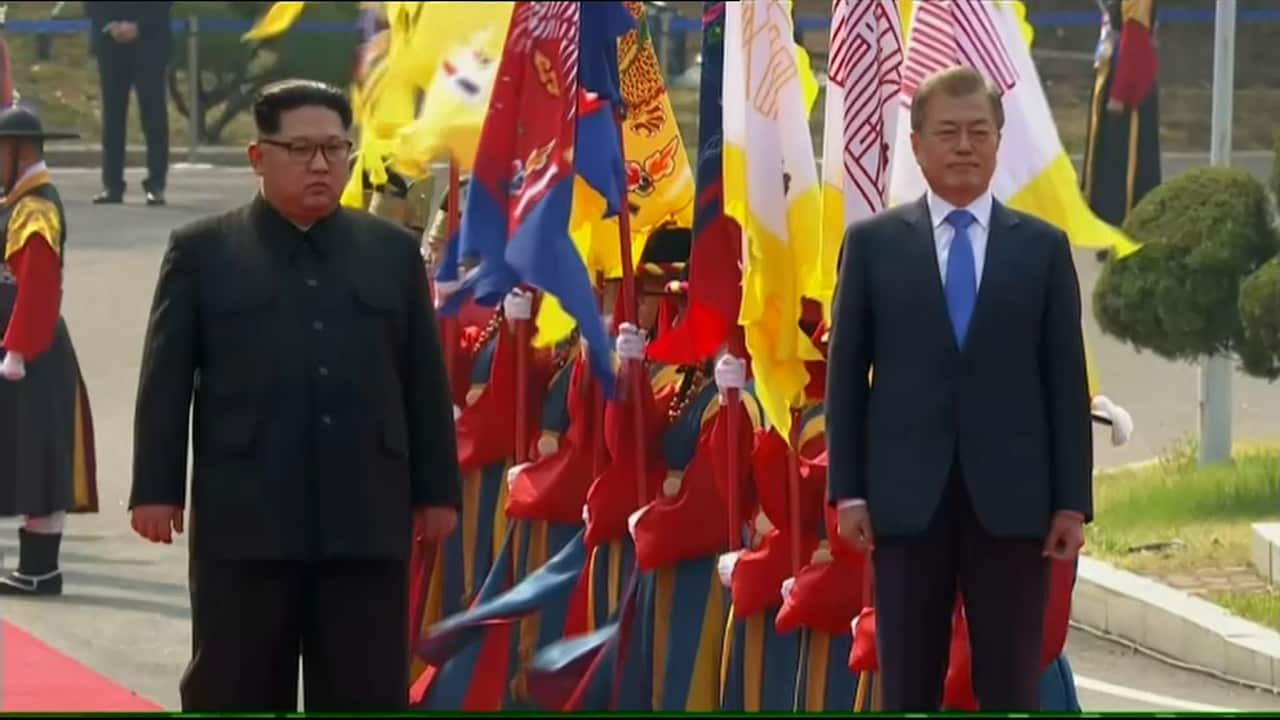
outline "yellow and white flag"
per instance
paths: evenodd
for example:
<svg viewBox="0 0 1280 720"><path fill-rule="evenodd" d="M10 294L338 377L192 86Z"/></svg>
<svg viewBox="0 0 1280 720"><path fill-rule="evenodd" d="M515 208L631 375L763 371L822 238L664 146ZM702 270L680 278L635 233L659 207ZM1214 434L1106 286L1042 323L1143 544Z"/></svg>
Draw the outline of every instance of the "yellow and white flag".
<svg viewBox="0 0 1280 720"><path fill-rule="evenodd" d="M301 14L305 6L306 2L275 2L262 17L257 20L251 29L242 36L243 41L262 41L271 39L287 31Z"/></svg>
<svg viewBox="0 0 1280 720"><path fill-rule="evenodd" d="M739 317L751 357L756 391L769 418L784 438L790 440L791 408L800 406L808 377L804 361L820 359L820 354L799 328L803 288L817 268L821 197L812 142L805 110L800 69L796 61L791 3L785 0L746 0L725 4L723 111L724 145L723 173L725 214L737 221L743 230L743 299Z"/></svg>
<svg viewBox="0 0 1280 720"><path fill-rule="evenodd" d="M997 198L1013 208L1032 214L1064 230L1074 246L1111 249L1121 258L1139 247L1116 228L1094 216L1080 191L1078 177L1060 139L1030 51L1030 35L1022 2L983 2L979 0L950 0L941 2L913 2L909 25L905 65L889 199L891 205L913 201L925 192L926 183L910 153L909 103L917 87L928 75L951 66L967 65L978 69L999 88L1003 97L1005 120L992 189Z"/></svg>
<svg viewBox="0 0 1280 720"><path fill-rule="evenodd" d="M391 167L397 172L416 180L426 176L432 161L446 157L454 161L463 176L469 175L478 149L478 144L514 6L514 2L487 2L468 8L474 31L468 35L450 33L438 36L442 54L439 66L426 87L416 120L396 132L390 152ZM432 22L446 22L433 16Z"/></svg>
<svg viewBox="0 0 1280 720"><path fill-rule="evenodd" d="M819 270L813 274L806 295L821 302L828 325L836 278L836 269L845 228L884 209L899 117L897 105L902 83L904 58L899 12L893 0L833 0L823 145L822 184L822 226Z"/></svg>

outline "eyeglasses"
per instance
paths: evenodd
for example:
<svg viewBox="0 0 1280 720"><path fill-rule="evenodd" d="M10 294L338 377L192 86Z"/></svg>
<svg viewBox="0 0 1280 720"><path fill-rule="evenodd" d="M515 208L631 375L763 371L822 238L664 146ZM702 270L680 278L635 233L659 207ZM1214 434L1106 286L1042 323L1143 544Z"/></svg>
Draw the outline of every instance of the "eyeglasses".
<svg viewBox="0 0 1280 720"><path fill-rule="evenodd" d="M287 151L288 156L291 161L299 164L308 163L314 158L317 150L322 152L327 163L331 164L348 161L354 144L348 140L333 140L323 143L315 143L303 141L284 142L267 139L259 139L259 143L281 148Z"/></svg>

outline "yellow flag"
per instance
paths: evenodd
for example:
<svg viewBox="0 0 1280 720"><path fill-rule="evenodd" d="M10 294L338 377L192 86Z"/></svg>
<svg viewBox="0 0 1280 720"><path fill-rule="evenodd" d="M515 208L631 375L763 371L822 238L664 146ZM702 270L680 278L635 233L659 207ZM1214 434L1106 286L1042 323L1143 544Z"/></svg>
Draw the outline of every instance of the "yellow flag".
<svg viewBox="0 0 1280 720"><path fill-rule="evenodd" d="M287 31L300 15L304 8L306 2L275 2L262 17L257 20L253 27L241 37L246 41L261 41L273 38Z"/></svg>
<svg viewBox="0 0 1280 720"><path fill-rule="evenodd" d="M812 141L805 110L801 77L794 51L790 2L779 0L750 0L725 4L723 117L724 121L724 212L742 227L746 250L743 260L743 293L740 320L752 362L756 392L768 418L790 442L791 409L801 405L808 375L804 362L822 357L799 328L803 285L817 271L821 197Z"/></svg>
<svg viewBox="0 0 1280 720"><path fill-rule="evenodd" d="M481 132L514 5L510 2L489 2L472 8L471 13L488 17L488 24L471 36L452 35L453 40L445 40L445 53L426 90L417 119L397 131L391 150L391 166L396 172L417 179L425 176L433 160L446 155L457 163L461 175L469 174L476 155Z"/></svg>

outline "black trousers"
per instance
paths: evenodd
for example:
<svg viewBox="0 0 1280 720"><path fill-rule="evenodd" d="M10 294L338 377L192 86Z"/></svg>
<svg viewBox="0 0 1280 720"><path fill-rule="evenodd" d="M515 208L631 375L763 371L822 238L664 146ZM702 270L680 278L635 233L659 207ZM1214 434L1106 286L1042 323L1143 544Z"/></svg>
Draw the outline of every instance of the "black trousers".
<svg viewBox="0 0 1280 720"><path fill-rule="evenodd" d="M946 492L929 528L919 536L878 538L872 555L878 656L881 673L882 710L892 712L938 712L948 663L952 619L958 590L963 596L970 643L973 687L980 709L987 712L1039 711L1039 666L1049 561L1041 556L1043 539L1008 539L992 537L984 530L974 512L957 461Z"/></svg>
<svg viewBox="0 0 1280 720"><path fill-rule="evenodd" d="M407 710L408 682L406 562L371 560L304 562L232 562L192 559L190 566L193 654L180 686L183 712L297 712L298 661L302 658L306 712L391 712Z"/></svg>
<svg viewBox="0 0 1280 720"><path fill-rule="evenodd" d="M135 90L146 146L147 176L143 188L164 191L169 161L169 135L166 88L166 64L155 61L140 46L108 46L101 49L98 56L102 113L102 181L104 189L121 193L125 190L124 174L127 109L130 89Z"/></svg>

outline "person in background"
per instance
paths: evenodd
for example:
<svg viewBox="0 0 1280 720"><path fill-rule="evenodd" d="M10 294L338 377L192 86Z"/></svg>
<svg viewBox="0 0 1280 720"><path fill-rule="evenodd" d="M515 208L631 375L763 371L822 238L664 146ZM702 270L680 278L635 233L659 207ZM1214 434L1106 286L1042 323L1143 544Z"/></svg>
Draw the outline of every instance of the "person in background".
<svg viewBox="0 0 1280 720"><path fill-rule="evenodd" d="M303 660L306 711L403 711L408 701L408 561L414 542L436 543L453 531L462 504L452 405L417 236L383 219L339 206L340 194L348 179L352 109L341 91L321 83L291 79L265 87L253 106L258 138L247 150L260 187L252 202L174 231L163 259L143 348L135 421L133 485L129 504L134 532L153 542L170 543L185 525L188 416L194 398L190 565L193 649L181 688L182 711L296 711L299 655Z"/></svg>
<svg viewBox="0 0 1280 720"><path fill-rule="evenodd" d="M25 516L19 532L19 567L0 579L0 595L49 596L62 594L63 579L59 566L60 547L66 512L97 512L91 425L87 395L82 385L74 348L60 310L67 226L64 210L43 158L44 140L77 138L73 133L45 132L36 114L21 106L0 110L0 184L3 188L3 259L0 263L0 397L0 516Z"/></svg>
<svg viewBox="0 0 1280 720"><path fill-rule="evenodd" d="M1109 224L1121 227L1132 209L1147 193L1160 184L1162 179L1159 125L1156 40L1158 0L1096 0L1102 15L1102 27L1095 54L1095 80L1086 132L1086 144L1082 183L1084 193L1094 213ZM1109 253L1105 250L1098 253L1100 260Z"/></svg>
<svg viewBox="0 0 1280 720"><path fill-rule="evenodd" d="M163 205L169 158L169 136L166 87L166 73L172 53L170 18L171 2L113 2L96 1L83 3L90 22L90 51L97 58L102 109L102 191L92 199L95 204L122 204L126 188L124 177L127 111L130 88L135 91L146 145L147 175L142 184L148 205Z"/></svg>

